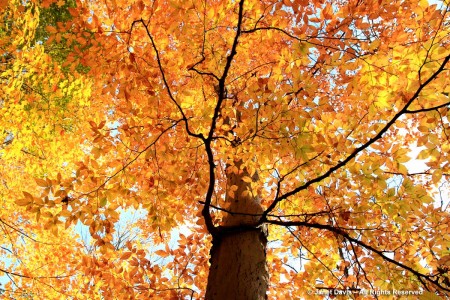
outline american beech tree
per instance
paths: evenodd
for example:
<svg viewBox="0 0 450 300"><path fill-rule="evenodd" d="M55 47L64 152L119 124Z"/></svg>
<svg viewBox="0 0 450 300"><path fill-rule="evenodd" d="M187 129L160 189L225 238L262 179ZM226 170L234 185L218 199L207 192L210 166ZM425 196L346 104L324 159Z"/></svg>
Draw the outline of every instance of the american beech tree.
<svg viewBox="0 0 450 300"><path fill-rule="evenodd" d="M448 197L450 114L450 25L448 1L430 4L425 1L360 0L342 1L264 0L216 1L116 0L94 1L15 0L0 1L1 25L0 165L1 183L0 239L2 296L18 299L316 299L318 294L344 294L355 299L372 299L377 291L399 298L398 291L415 294L422 300L450 295L450 210ZM128 214L138 210L140 217L132 220Z"/></svg>

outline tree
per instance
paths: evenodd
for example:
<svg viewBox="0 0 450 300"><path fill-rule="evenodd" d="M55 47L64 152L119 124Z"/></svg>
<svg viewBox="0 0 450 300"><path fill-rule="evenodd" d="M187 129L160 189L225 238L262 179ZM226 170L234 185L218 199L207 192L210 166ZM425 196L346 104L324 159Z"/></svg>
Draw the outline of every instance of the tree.
<svg viewBox="0 0 450 300"><path fill-rule="evenodd" d="M5 45L12 35L38 41L17 52L23 54L64 42L63 51L51 60L62 72L45 74L38 72L31 81L54 97L51 88L60 74L79 80L78 99L68 98L71 105L55 107L46 117L63 122L65 114L76 114L76 129L58 137L64 146L60 156L57 148L49 148L56 157L40 159L46 163L23 164L18 152L29 148L15 144L23 117L26 105L14 106L10 123L2 120L7 145L2 150L2 166L22 166L2 174L5 185L15 182L14 193L2 196L9 211L21 209L8 233L18 240L22 228L34 236L7 249L18 259L15 265L4 263L3 272L15 280L5 293L23 291L40 297L59 299L62 294L75 299L146 299L189 298L224 299L309 299L317 293L351 294L353 298L374 298L363 291L394 293L398 291L421 293L423 300L450 294L449 199L444 187L449 175L449 85L450 35L447 3L430 5L425 1L239 1L80 1L66 6L69 15L55 23L45 17L47 25L37 39L23 31L2 36ZM121 210L133 208L145 212L145 218L136 221L133 240L117 233ZM79 250L82 243L73 230L82 224L89 228L91 245ZM30 14L65 3L29 1ZM30 125L31 131L46 125L47 119L41 117ZM14 99L17 88L3 89L3 99ZM423 169L411 171L411 159L422 160ZM22 1L8 5L9 11L24 10ZM30 246L39 247L45 258L27 250ZM19 17L29 28L36 18ZM57 102L57 98L47 98L49 105ZM18 197L16 187L25 191ZM29 93L23 102L31 103ZM63 261L63 267L50 262ZM28 115L39 116L38 109Z"/></svg>

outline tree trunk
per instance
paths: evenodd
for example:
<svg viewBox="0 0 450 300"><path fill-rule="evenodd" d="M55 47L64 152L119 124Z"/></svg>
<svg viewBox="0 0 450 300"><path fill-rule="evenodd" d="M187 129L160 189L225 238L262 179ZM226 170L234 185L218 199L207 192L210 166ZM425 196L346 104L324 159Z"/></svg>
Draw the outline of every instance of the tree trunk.
<svg viewBox="0 0 450 300"><path fill-rule="evenodd" d="M258 197L251 191L251 183L245 182L242 178L249 175L245 168L235 172L227 172L228 188L226 200L228 206L227 210L235 213L226 215L223 222L224 226L219 227L219 233L213 236L213 245L210 252L210 267L206 295L206 300L260 300L267 299L266 293L268 286L268 272L266 264L266 256L267 234L263 227L256 227L258 218L257 214L262 214L262 209ZM234 165L240 167L241 163L239 162Z"/></svg>
<svg viewBox="0 0 450 300"><path fill-rule="evenodd" d="M210 266L206 296L206 300L260 300L267 299L266 294L268 283L268 273L266 265L266 238L265 233L260 230L248 230L250 231L235 232L222 235L219 239L214 242L211 252Z"/></svg>

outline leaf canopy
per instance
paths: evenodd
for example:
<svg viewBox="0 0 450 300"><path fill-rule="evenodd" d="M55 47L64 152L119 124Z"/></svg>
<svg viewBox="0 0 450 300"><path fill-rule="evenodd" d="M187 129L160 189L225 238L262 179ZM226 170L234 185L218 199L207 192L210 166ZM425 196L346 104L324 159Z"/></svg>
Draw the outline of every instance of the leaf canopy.
<svg viewBox="0 0 450 300"><path fill-rule="evenodd" d="M0 92L0 165L2 209L0 215L2 257L0 270L10 278L3 286L4 296L49 299L135 299L202 298L206 286L211 235L221 229L227 216L247 212L229 210L231 197L257 198L264 211L257 214L258 226L269 226L268 264L271 273L269 299L308 298L307 290L326 289L427 291L422 299L432 299L435 293L449 296L449 205L448 192L449 160L449 85L450 35L448 2L430 5L425 1L282 1L262 0L220 1L15 1L0 2L1 87ZM240 175L243 183L229 184L230 173Z"/></svg>

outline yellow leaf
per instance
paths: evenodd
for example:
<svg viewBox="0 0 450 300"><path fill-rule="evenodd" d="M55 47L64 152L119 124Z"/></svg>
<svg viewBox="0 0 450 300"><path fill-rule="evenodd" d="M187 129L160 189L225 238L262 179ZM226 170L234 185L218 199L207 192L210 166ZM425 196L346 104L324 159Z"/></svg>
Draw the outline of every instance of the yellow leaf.
<svg viewBox="0 0 450 300"><path fill-rule="evenodd" d="M432 175L432 180L434 184L438 183L441 179L443 174L441 169L438 169L434 171Z"/></svg>
<svg viewBox="0 0 450 300"><path fill-rule="evenodd" d="M381 91L383 92L380 92L374 104L375 104L376 107L381 108L391 108L391 104L390 106L389 101L390 94L386 91Z"/></svg>
<svg viewBox="0 0 450 300"><path fill-rule="evenodd" d="M248 176L243 176L242 179L243 181L248 183L252 182L252 179Z"/></svg>

